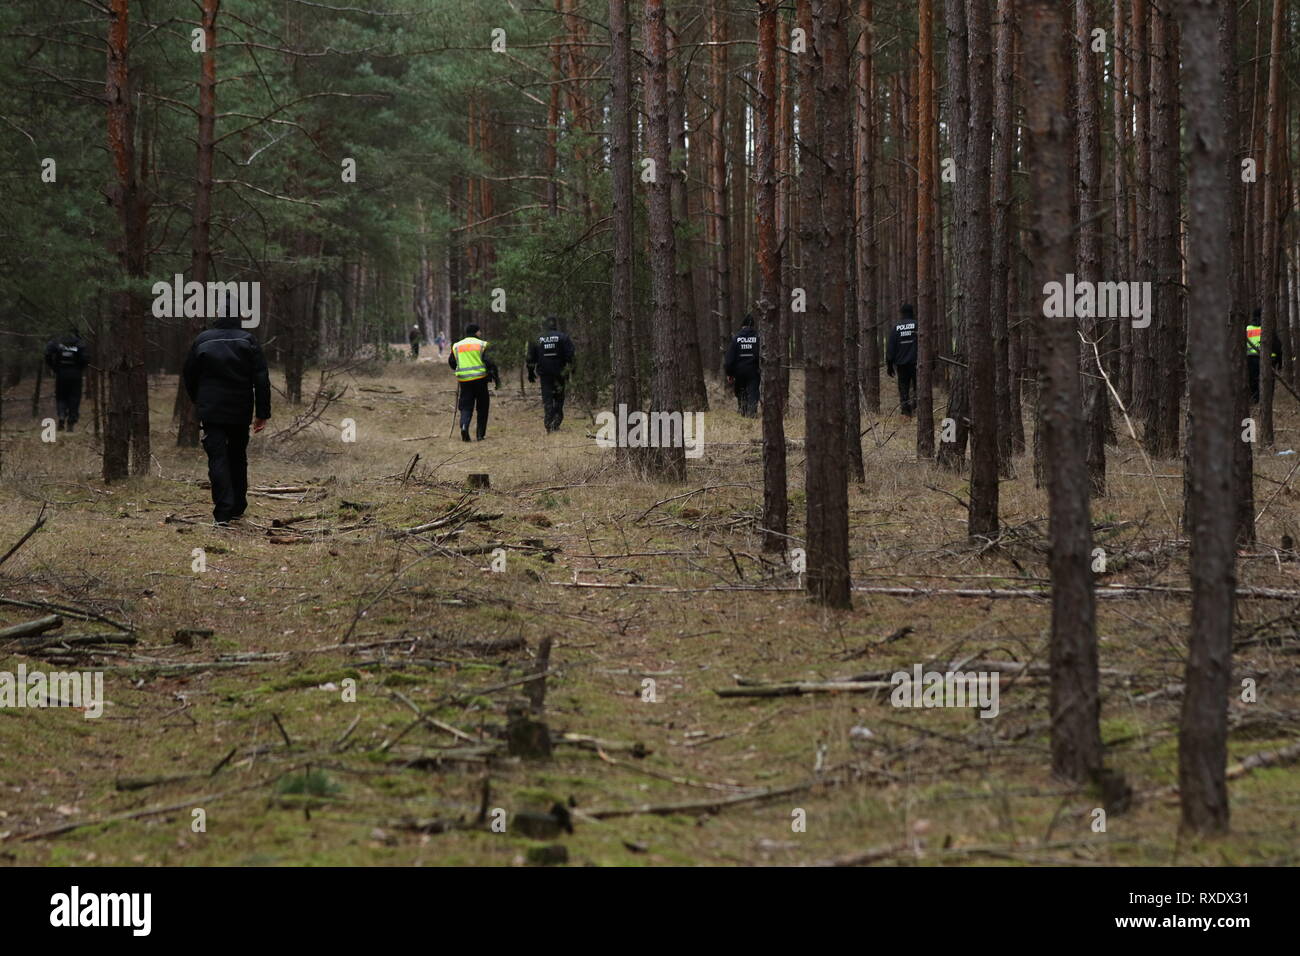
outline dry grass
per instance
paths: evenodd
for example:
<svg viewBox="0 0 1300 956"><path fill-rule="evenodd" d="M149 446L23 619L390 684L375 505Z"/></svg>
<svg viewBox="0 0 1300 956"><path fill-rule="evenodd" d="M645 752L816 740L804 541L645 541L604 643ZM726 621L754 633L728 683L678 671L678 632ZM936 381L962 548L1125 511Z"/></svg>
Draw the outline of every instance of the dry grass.
<svg viewBox="0 0 1300 956"><path fill-rule="evenodd" d="M5 476L0 492L0 545L17 540L45 501L51 520L0 572L5 597L70 602L137 625L142 644L93 663L106 671L107 712L97 721L66 710L0 710L0 858L15 863L275 864L518 863L538 841L477 829L422 834L410 821L476 819L485 777L492 809L541 810L572 798L579 821L566 843L571 863L809 863L886 846L893 862L1297 863L1297 768L1261 769L1232 783L1233 835L1213 842L1178 838L1176 801L1150 794L1176 780L1177 695L1140 698L1181 678L1187 602L1173 597L1101 602L1098 618L1105 680L1103 727L1110 762L1141 795L1134 808L1092 832L1093 794L1067 791L1047 773L1046 682L1021 678L1003 690L999 717L981 721L968 710L896 710L884 694L722 700L712 691L747 680L826 679L971 656L1041 662L1046 656L1048 612L1044 601L856 596L852 613L824 612L793 591L708 591L713 585L794 585L784 566L757 551L761 480L757 422L739 419L728 396L714 393L704 451L683 488L646 484L621 471L593 439L590 415L571 404L563 432L544 435L536 389L522 399L512 379L495 399L488 442L465 444L448 437L454 382L435 354L429 362L390 365L381 378L356 378L323 422L284 442L255 437L251 473L255 485L308 484L312 501L254 498L248 527L228 532L211 529L201 452L173 448L168 414L174 379L153 388L155 463L150 477L104 488L94 438L82 431L42 445L35 421L13 418L19 394L6 401ZM915 460L911 422L890 414L866 420L867 481L850 492L854 572L857 583L1016 587L1045 575L1046 504L1025 460L1003 490L1004 547L980 551L964 540L965 479ZM1154 493L1158 483L1176 515L1182 484L1173 477L1146 478L1142 459L1127 440L1111 453L1111 494L1095 506L1098 542L1111 556L1109 583L1185 586L1187 558ZM1237 674L1258 680L1258 703L1231 703L1233 758L1293 742L1300 723L1295 602L1242 601ZM518 689L484 690L520 678L543 636L554 639L546 718L552 729L645 745L649 756L563 747L542 763L494 756L444 730L418 726L384 749L414 717L398 693L476 741L497 742ZM743 791L805 782L809 790L719 810L587 819L583 813L644 803L721 800ZM472 507L502 517L469 523L441 541L388 533L435 519L461 498L467 472L492 475ZM1264 547L1241 558L1242 585L1298 588L1297 566ZM1261 543L1296 533L1296 490L1282 490L1259 525ZM1294 457L1260 457L1260 505L1285 477ZM802 452L790 449L793 534L802 530ZM565 586L580 581L690 588L685 592ZM490 554L457 552L511 544L504 573L489 570ZM1296 409L1285 405L1279 440L1298 444ZM265 531L273 519L302 514L301 534ZM178 627L213 629L187 646L171 643ZM117 790L118 780L176 776L143 789ZM38 663L0 648L0 671ZM654 508L658 500L712 484L725 486ZM24 835L73 822L88 825L29 841ZM802 436L802 407L795 401L787 434ZM341 419L356 421L357 442L339 440ZM0 626L33 614L0 605ZM192 832L192 808L207 811L207 832ZM1155 462L1158 476L1177 476L1180 462ZM208 571L192 572L193 549L202 547ZM792 832L794 810L806 811L807 832ZM643 702L644 680L655 680L657 703ZM1168 549L1127 565L1121 554ZM356 703L342 700L347 678L357 681ZM483 647L520 637L526 649ZM134 820L112 816L171 807Z"/></svg>

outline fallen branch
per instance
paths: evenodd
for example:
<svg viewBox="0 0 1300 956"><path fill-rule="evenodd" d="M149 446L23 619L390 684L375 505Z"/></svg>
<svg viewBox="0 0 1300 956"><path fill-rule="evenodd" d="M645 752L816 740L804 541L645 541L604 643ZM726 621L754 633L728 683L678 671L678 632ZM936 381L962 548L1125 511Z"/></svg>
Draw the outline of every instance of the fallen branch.
<svg viewBox="0 0 1300 956"><path fill-rule="evenodd" d="M58 614L45 617L14 625L0 630L0 641L4 641L37 635L49 630L56 629L62 626L63 620Z"/></svg>
<svg viewBox="0 0 1300 956"><path fill-rule="evenodd" d="M44 526L45 521L44 517L47 505L43 503L41 509L34 523L4 555L0 560L0 565L2 565L15 553L38 531Z"/></svg>

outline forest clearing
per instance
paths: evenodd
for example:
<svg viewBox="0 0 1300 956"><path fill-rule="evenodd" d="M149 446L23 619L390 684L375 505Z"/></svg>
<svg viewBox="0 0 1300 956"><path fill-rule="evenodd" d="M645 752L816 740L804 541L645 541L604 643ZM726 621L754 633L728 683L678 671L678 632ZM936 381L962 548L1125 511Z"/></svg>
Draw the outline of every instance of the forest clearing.
<svg viewBox="0 0 1300 956"><path fill-rule="evenodd" d="M796 574L756 545L762 473L754 422L723 410L707 416L706 452L681 488L620 478L613 452L595 445L592 415L575 411L563 432L541 437L536 390L500 392L492 439L465 447L445 429L454 381L444 366L425 361L352 376L329 418L285 440L255 440L250 467L255 486L305 490L253 501L247 528L213 529L207 515L202 454L165 447L149 477L104 487L92 436L74 433L58 451L23 432L0 504L0 543L18 539L44 505L47 523L3 569L6 599L62 604L130 626L133 642L7 653L0 670L38 662L104 670L107 711L99 721L71 712L0 710L3 854L9 862L119 865L388 864L512 864L565 845L569 862L629 865L842 862L1295 865L1297 849L1295 599L1242 599L1235 641L1237 673L1258 680L1260 704L1230 708L1230 764L1289 747L1292 760L1243 772L1230 783L1235 819L1230 842L1178 839L1176 733L1187 610L1186 581L1187 541L1168 526L1157 492L1177 499L1179 462L1156 460L1154 482L1131 442L1116 450L1115 495L1096 516L1095 537L1109 557L1099 589L1150 589L1098 604L1103 733L1110 763L1126 776L1133 804L1096 834L1091 811L1108 799L1054 783L1046 763L1048 604L1039 597L951 597L951 590L1037 591L1046 587L1045 497L1024 474L1003 483L1005 538L994 550L970 546L964 533L966 481L913 458L898 413L867 420L868 476L850 492L854 611L815 610L801 595ZM889 702L892 673L1003 660L999 714L986 720L970 709L899 710ZM1240 554L1241 589L1300 590L1296 557L1267 544L1295 534L1295 490L1283 484L1294 457L1260 460L1260 487L1279 492L1258 525L1260 545ZM555 744L550 760L512 758L505 732L546 639L551 641L542 717ZM478 815L485 805L543 815L572 798L572 831L494 832ZM750 686L847 681L885 686L776 697L719 697ZM799 501L799 404L796 387L789 425L792 501ZM120 640L124 633L104 621L69 618L60 630ZM192 834L190 807L207 809L208 833ZM46 612L0 607L0 625ZM337 421L355 419L357 442L341 443ZM491 488L466 492L470 472L489 474ZM1288 405L1279 426L1293 436L1300 416ZM871 593L874 588L917 588L916 597ZM357 680L355 704L342 701L345 677ZM193 571L193 548L207 552L207 572ZM796 809L807 811L806 832L790 828ZM504 571L490 570L494 548L505 549Z"/></svg>

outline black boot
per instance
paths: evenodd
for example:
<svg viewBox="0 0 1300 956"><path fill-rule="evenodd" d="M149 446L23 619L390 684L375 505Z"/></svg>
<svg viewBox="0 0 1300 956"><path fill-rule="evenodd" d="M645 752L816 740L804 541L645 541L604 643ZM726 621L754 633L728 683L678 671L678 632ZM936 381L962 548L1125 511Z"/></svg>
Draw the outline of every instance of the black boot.
<svg viewBox="0 0 1300 956"><path fill-rule="evenodd" d="M462 441L467 442L471 441L469 433L468 427L462 427L460 430Z"/></svg>

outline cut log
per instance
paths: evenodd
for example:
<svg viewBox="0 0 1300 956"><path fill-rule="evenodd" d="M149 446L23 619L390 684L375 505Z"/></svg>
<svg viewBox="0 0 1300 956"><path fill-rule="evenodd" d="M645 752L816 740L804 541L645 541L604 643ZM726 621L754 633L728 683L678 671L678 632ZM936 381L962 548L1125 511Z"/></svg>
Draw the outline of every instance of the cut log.
<svg viewBox="0 0 1300 956"><path fill-rule="evenodd" d="M467 481L468 487L486 489L490 487L490 476L486 473L471 473L467 475Z"/></svg>
<svg viewBox="0 0 1300 956"><path fill-rule="evenodd" d="M39 634L61 627L64 619L58 615L50 615L42 618L0 629L0 642Z"/></svg>

